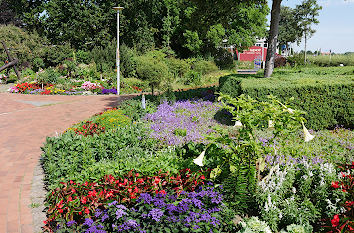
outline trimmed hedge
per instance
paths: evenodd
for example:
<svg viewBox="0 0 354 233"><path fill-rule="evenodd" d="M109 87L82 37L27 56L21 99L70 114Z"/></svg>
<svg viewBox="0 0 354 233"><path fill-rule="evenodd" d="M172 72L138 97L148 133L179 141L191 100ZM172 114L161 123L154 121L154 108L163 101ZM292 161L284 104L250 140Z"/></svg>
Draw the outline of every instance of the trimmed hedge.
<svg viewBox="0 0 354 233"><path fill-rule="evenodd" d="M220 84L219 91L223 93L228 94L234 97L244 94L249 95L260 100L266 100L269 94L276 96L283 102L289 102L290 97L294 97L294 101L290 101L290 106L307 112L306 119L308 120L307 127L317 130L332 128L338 125L343 125L344 127L353 128L354 120L354 75L331 75L323 76L307 74L303 72L294 73L290 72L285 76L283 71L279 71L273 78L261 79L259 75L244 77L246 76L232 75L221 77L219 81Z"/></svg>

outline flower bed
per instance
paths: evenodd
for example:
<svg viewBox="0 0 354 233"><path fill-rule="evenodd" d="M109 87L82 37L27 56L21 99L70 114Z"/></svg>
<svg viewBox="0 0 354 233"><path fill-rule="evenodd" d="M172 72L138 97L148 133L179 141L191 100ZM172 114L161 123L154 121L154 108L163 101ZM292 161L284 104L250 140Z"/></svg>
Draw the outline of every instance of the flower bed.
<svg viewBox="0 0 354 233"><path fill-rule="evenodd" d="M183 100L186 96L213 99L211 91L192 92L188 94L181 92L175 93L176 103L161 102L159 97L147 97L146 108L142 110L140 99L125 101L119 109L110 109L74 126L58 137L47 139L42 159L49 191L47 196L48 214L45 230L63 232L181 232L335 232L345 229L349 233L353 227L353 165L353 131L338 128L332 131L314 132L305 128L306 121L303 117L303 112L291 109L271 96L269 102L259 102L244 96L234 99L221 95L222 103L202 100ZM236 122L235 126L223 125L215 120L217 114L225 114L223 108L227 109ZM273 122L269 124L270 116Z"/></svg>

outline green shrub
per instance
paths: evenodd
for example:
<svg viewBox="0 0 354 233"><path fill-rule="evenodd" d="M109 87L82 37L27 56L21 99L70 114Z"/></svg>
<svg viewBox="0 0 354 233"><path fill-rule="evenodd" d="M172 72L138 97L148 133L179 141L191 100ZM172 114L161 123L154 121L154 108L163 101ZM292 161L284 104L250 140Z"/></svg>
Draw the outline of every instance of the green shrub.
<svg viewBox="0 0 354 233"><path fill-rule="evenodd" d="M192 69L197 72L202 74L202 75L210 73L218 70L218 68L214 62L213 61L201 60L197 60L199 61L195 61L192 66Z"/></svg>
<svg viewBox="0 0 354 233"><path fill-rule="evenodd" d="M294 54L293 56L287 57L287 61L289 65L293 67L300 66L304 66L305 64L304 59L304 55L302 54Z"/></svg>
<svg viewBox="0 0 354 233"><path fill-rule="evenodd" d="M44 62L42 58L38 58L38 57L34 59L32 63L33 70L36 72L37 72L41 69L45 68L45 66Z"/></svg>
<svg viewBox="0 0 354 233"><path fill-rule="evenodd" d="M173 58L170 58L166 59L166 63L169 69L170 73L172 73L173 74L175 78L182 78L189 72L191 68L189 64L184 60L175 58L171 57Z"/></svg>
<svg viewBox="0 0 354 233"><path fill-rule="evenodd" d="M137 76L136 71L136 63L135 59L137 56L137 52L134 50L123 44L120 49L120 54L121 72L124 78L134 78Z"/></svg>
<svg viewBox="0 0 354 233"><path fill-rule="evenodd" d="M221 69L230 69L234 68L234 60L231 53L225 49L223 48L219 48L214 56L214 60L216 65Z"/></svg>
<svg viewBox="0 0 354 233"><path fill-rule="evenodd" d="M91 60L90 53L87 51L82 50L78 50L76 54L75 55L76 57L75 58L77 63L89 64Z"/></svg>
<svg viewBox="0 0 354 233"><path fill-rule="evenodd" d="M142 174L150 175L160 170L165 171L177 172L180 169L178 160L174 152L158 150L158 143L146 136L146 127L142 124L130 124L130 125L107 131L103 134L84 137L76 134L70 130L58 137L47 138L46 144L42 149L44 153L42 156L43 167L46 174L45 179L51 188L55 187L62 181L67 182L70 180L81 182L90 181L96 181L106 175L111 174L115 176L124 174L133 169Z"/></svg>
<svg viewBox="0 0 354 233"><path fill-rule="evenodd" d="M39 73L37 80L38 83L45 84L53 84L57 83L58 79L60 76L61 75L52 68L48 68L43 72Z"/></svg>
<svg viewBox="0 0 354 233"><path fill-rule="evenodd" d="M191 70L187 72L184 78L184 84L187 85L199 85L201 84L201 80L202 74L199 72L192 70Z"/></svg>
<svg viewBox="0 0 354 233"><path fill-rule="evenodd" d="M72 57L73 54L73 50L68 43L64 45L51 45L44 48L44 54L43 56L46 67L53 66L53 67L58 65L62 63L65 59Z"/></svg>
<svg viewBox="0 0 354 233"><path fill-rule="evenodd" d="M351 128L354 128L354 105L352 97L354 94L354 76L337 76L333 75L321 76L317 76L306 74L305 75L301 69L300 72L286 75L278 75L275 73L274 77L266 79L252 77L248 78L243 78L239 75L231 75L220 78L220 92L230 95L234 97L244 94L249 95L260 100L266 100L267 95L271 94L278 97L281 101L286 102L292 97L294 97L292 103L293 107L307 112L308 127L316 130L330 128L340 125Z"/></svg>
<svg viewBox="0 0 354 233"><path fill-rule="evenodd" d="M137 66L137 70L138 77L142 79L142 80L146 80L152 88L152 92L154 92L154 88L159 87L160 87L162 83L166 80L168 80L170 75L169 73L168 66L164 63L155 58L154 58L150 56L143 55L136 58Z"/></svg>

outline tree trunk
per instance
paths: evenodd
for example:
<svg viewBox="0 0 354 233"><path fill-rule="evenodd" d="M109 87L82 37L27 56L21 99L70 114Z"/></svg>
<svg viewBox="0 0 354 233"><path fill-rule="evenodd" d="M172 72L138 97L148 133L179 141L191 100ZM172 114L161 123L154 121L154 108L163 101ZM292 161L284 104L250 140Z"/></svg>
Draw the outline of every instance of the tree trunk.
<svg viewBox="0 0 354 233"><path fill-rule="evenodd" d="M268 43L269 44L267 52L265 69L264 73L264 77L267 78L271 76L273 72L274 68L275 56L277 45L277 40L279 28L280 14L280 8L282 0L273 0L271 14L271 22Z"/></svg>
<svg viewBox="0 0 354 233"><path fill-rule="evenodd" d="M304 62L306 66L307 56L307 32L305 29L305 35L304 36L305 40L304 47L305 45L304 51L305 49Z"/></svg>

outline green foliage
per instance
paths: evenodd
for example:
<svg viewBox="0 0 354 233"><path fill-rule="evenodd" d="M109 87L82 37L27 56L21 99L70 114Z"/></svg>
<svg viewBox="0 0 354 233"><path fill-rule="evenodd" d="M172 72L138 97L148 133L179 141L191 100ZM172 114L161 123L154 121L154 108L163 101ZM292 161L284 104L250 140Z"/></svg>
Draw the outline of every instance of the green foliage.
<svg viewBox="0 0 354 233"><path fill-rule="evenodd" d="M190 71L191 67L185 60L175 58L171 57L171 58L166 59L166 63L169 69L170 73L172 73L176 79L177 78L181 79Z"/></svg>
<svg viewBox="0 0 354 233"><path fill-rule="evenodd" d="M44 62L42 58L38 58L38 57L34 59L33 58L32 66L34 71L37 72L41 69L43 69L45 66Z"/></svg>
<svg viewBox="0 0 354 233"><path fill-rule="evenodd" d="M257 78L257 75L247 78L237 75L231 75L220 79L220 91L235 97L241 94L247 94L259 100L266 100L269 94L276 96L282 101L286 101L293 97L292 105L296 108L307 112L308 127L316 130L320 129L333 128L337 125L342 125L346 127L353 128L354 117L354 105L351 97L353 96L354 75L337 75L337 74L349 72L350 68L344 70L339 67L335 69L312 68L295 70L277 70L272 78L264 79Z"/></svg>
<svg viewBox="0 0 354 233"><path fill-rule="evenodd" d="M142 79L142 80L146 80L152 88L152 91L155 87L159 87L165 81L167 81L170 75L169 73L168 66L157 58L151 57L152 56L143 55L145 56L140 56L136 58L137 69L136 71L138 75L138 77Z"/></svg>
<svg viewBox="0 0 354 233"><path fill-rule="evenodd" d="M137 76L136 71L136 62L135 60L137 56L137 52L124 44L120 47L120 58L121 72L124 78L134 78Z"/></svg>
<svg viewBox="0 0 354 233"><path fill-rule="evenodd" d="M354 66L354 54L343 55L337 54L338 55L334 55L328 56L330 55L311 56L308 57L308 61L312 64L323 67L336 66L340 66L338 65L342 64L345 66Z"/></svg>
<svg viewBox="0 0 354 233"><path fill-rule="evenodd" d="M260 143L256 141L256 129L263 127L271 120L275 121L272 140L286 137L291 133L299 129L300 122L304 120L301 116L303 112L295 110L290 113L287 107L272 96L268 96L269 102L260 102L248 96L241 95L240 97L236 98L221 94L219 98L223 100L224 108L232 114L234 121L239 122L232 131L221 128L217 128L217 134L213 134L206 138L211 141L205 156L209 157L206 163L207 167L212 169L210 177L216 179L224 184L224 189L227 194L225 198L233 209L239 212L243 212L250 211L251 207L254 203L253 196L255 192L257 180L260 176L262 170L261 165L264 161L260 160L263 151Z"/></svg>
<svg viewBox="0 0 354 233"><path fill-rule="evenodd" d="M115 66L116 56L116 44L114 41L109 43L105 46L104 47L96 46L92 49L91 53L91 57L94 62L95 62L97 71L101 73L111 71L113 70Z"/></svg>
<svg viewBox="0 0 354 233"><path fill-rule="evenodd" d="M258 217L252 217L241 221L239 224L240 226L241 224L242 229L236 233L271 233L271 231L269 227L266 222L259 220Z"/></svg>
<svg viewBox="0 0 354 233"><path fill-rule="evenodd" d="M58 65L60 64L66 59L71 57L73 53L73 50L68 43L63 45L50 45L45 47L44 49L44 53L43 57L45 62L46 67L53 66L53 67Z"/></svg>
<svg viewBox="0 0 354 233"><path fill-rule="evenodd" d="M114 175L121 175L133 169L146 175L150 175L160 170L174 172L180 169L179 164L174 153L158 149L158 144L153 140L145 136L146 128L141 124L132 124L130 125L110 130L103 134L84 137L80 135L75 135L71 130L58 137L47 138L47 142L43 148L42 162L46 175L45 179L51 188L57 186L59 182L72 180L81 182L88 181L96 181L105 175L111 174Z"/></svg>
<svg viewBox="0 0 354 233"><path fill-rule="evenodd" d="M218 68L213 61L202 60L198 60L194 62L193 61L192 68L193 70L202 74L203 75L213 72L218 70Z"/></svg>
<svg viewBox="0 0 354 233"><path fill-rule="evenodd" d="M88 51L82 50L78 50L75 55L76 57L76 62L80 64L81 63L85 64L89 64L91 61L90 53Z"/></svg>
<svg viewBox="0 0 354 233"><path fill-rule="evenodd" d="M196 71L192 70L188 71L185 75L184 80L184 84L187 85L200 85L201 83L201 78L202 74Z"/></svg>
<svg viewBox="0 0 354 233"><path fill-rule="evenodd" d="M48 68L43 72L39 73L37 78L37 82L41 84L53 84L57 83L58 79L60 76L61 75L57 72L56 72L54 68Z"/></svg>
<svg viewBox="0 0 354 233"><path fill-rule="evenodd" d="M119 5L124 7L120 17L121 39L130 47L142 52L157 48L165 48L174 50L177 54L183 57L189 57L191 53L205 55L220 45L222 39L228 39L230 43L242 47L252 45L256 37L263 37L266 32L266 16L269 10L265 0L237 1L229 0L218 2L195 0L191 1L179 0L174 1L168 0L153 0L149 1L141 0L122 0ZM116 1L88 1L84 2L77 0L72 1L66 0L54 0L50 1L39 1L31 2L21 1L13 7L24 22L27 28L31 30L35 29L55 44L59 44L64 41L69 43L76 49L91 49L96 46L101 47L109 43L116 36L116 14L112 8L116 5ZM45 10L46 14L42 14Z"/></svg>
<svg viewBox="0 0 354 233"><path fill-rule="evenodd" d="M219 48L215 54L214 57L215 64L221 69L230 69L234 68L234 60L231 53L227 51L227 50L223 48Z"/></svg>
<svg viewBox="0 0 354 233"><path fill-rule="evenodd" d="M300 66L304 66L305 64L304 59L304 55L302 54L294 54L294 55L287 57L287 61L290 66L295 67Z"/></svg>
<svg viewBox="0 0 354 233"><path fill-rule="evenodd" d="M260 208L260 215L270 226L272 230L276 231L291 224L299 224L304 226L306 232L312 232L312 225L320 219L327 218L337 212L340 207L336 200L340 200L344 197L345 193L330 188L331 182L337 179L337 174L333 164L325 163L316 166L305 163L306 164L300 165L279 167L279 165L272 168L267 176L259 183L256 198Z"/></svg>
<svg viewBox="0 0 354 233"><path fill-rule="evenodd" d="M22 64L26 62L32 63L35 58L39 58L43 56L45 46L42 45L46 43L42 38L35 33L31 34L20 28L12 25L4 26L6 25L0 25L0 41L4 41L9 49L10 53L11 53L12 57L19 59L19 63ZM7 56L3 48L2 44L0 44L0 61L8 60Z"/></svg>

